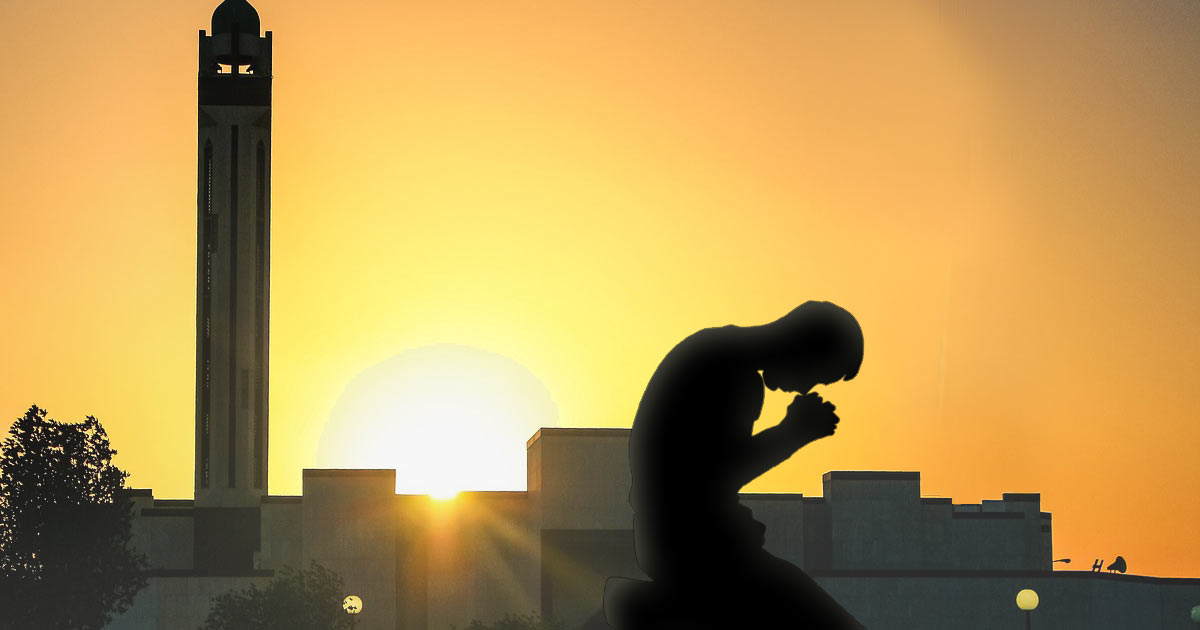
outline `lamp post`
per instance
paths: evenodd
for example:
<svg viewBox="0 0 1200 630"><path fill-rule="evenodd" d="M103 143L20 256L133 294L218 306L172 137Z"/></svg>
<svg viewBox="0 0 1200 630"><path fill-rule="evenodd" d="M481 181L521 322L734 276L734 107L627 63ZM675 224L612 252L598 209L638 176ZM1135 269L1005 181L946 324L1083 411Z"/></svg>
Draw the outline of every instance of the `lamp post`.
<svg viewBox="0 0 1200 630"><path fill-rule="evenodd" d="M363 609L363 603L360 597L353 595L347 595L343 601L343 609L350 616L352 628L356 627L357 615L361 613Z"/></svg>
<svg viewBox="0 0 1200 630"><path fill-rule="evenodd" d="M1017 594L1016 599L1017 606L1025 612L1025 626L1026 630L1031 630L1031 613L1038 606L1039 600L1037 593L1031 589L1023 589Z"/></svg>

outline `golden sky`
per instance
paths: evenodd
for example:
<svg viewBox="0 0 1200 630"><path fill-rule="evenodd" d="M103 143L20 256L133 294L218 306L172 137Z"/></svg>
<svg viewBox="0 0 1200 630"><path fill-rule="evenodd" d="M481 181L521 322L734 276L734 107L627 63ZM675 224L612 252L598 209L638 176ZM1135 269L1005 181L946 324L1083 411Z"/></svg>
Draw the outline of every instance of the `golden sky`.
<svg viewBox="0 0 1200 630"><path fill-rule="evenodd" d="M676 0L332 2L257 0L264 27L275 32L270 479L274 494L299 493L301 468L317 465L320 436L344 387L365 370L415 348L439 344L469 346L511 359L545 384L563 426L628 426L650 372L672 344L703 326L766 323L807 299L833 300L858 315L866 334L866 360L858 380L827 389L843 419L836 437L814 444L749 488L820 494L820 473L835 469L920 470L924 494L972 502L1010 492L1039 492L1054 517L1056 557L1073 557L1076 569L1122 553L1133 573L1198 576L1200 406L1193 392L1200 377L1200 170L1200 4L1187 0L816 2ZM0 3L0 58L7 60L0 117L0 430L35 402L61 421L94 414L105 424L133 483L161 496L190 497L193 471L196 36L217 0ZM787 400L773 397L763 418L779 418ZM512 445L512 466L524 465L521 443Z"/></svg>

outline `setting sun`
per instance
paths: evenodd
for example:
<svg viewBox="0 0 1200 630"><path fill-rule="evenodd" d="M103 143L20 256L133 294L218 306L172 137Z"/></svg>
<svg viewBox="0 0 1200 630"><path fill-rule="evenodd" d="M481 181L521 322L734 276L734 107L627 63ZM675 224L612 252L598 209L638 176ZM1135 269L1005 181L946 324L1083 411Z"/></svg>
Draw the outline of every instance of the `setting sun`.
<svg viewBox="0 0 1200 630"><path fill-rule="evenodd" d="M321 467L348 468L395 468L398 493L427 494L439 499L450 499L463 490L525 490L525 442L539 427L557 424L557 410L545 386L527 369L509 358L470 347L444 344L412 349L368 368L351 380L334 406L321 438L318 456Z"/></svg>

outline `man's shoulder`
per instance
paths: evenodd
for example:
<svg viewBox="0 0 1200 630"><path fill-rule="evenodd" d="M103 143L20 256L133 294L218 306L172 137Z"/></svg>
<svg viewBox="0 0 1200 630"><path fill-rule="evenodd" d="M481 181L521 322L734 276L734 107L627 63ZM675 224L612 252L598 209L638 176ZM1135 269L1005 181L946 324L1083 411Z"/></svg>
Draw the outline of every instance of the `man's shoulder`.
<svg viewBox="0 0 1200 630"><path fill-rule="evenodd" d="M688 336L673 347L661 361L651 380L650 387L671 386L678 378L693 381L697 378L706 375L716 376L735 368L737 362L734 360L737 353L736 326L729 326L702 329Z"/></svg>
<svg viewBox="0 0 1200 630"><path fill-rule="evenodd" d="M736 341L736 332L739 327L732 325L719 327L705 328L691 334L678 343L667 356L680 354L723 354L728 352Z"/></svg>
<svg viewBox="0 0 1200 630"><path fill-rule="evenodd" d="M685 341L699 338L700 339L710 338L715 339L722 339L734 336L740 327L731 324L726 326L712 327L701 329L685 338Z"/></svg>

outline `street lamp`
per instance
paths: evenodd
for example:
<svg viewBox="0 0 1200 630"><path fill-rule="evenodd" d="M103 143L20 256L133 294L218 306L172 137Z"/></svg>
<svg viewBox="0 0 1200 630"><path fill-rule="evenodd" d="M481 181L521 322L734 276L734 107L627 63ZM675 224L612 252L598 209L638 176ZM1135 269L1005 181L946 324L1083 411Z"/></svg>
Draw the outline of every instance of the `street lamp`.
<svg viewBox="0 0 1200 630"><path fill-rule="evenodd" d="M1023 589L1017 594L1016 599L1017 606L1025 612L1025 626L1026 630L1031 630L1031 613L1038 606L1039 600L1037 593L1031 589Z"/></svg>
<svg viewBox="0 0 1200 630"><path fill-rule="evenodd" d="M363 609L363 603L360 597L353 595L347 595L343 601L343 608L346 613L350 615L352 628L356 626L357 615L361 613Z"/></svg>

